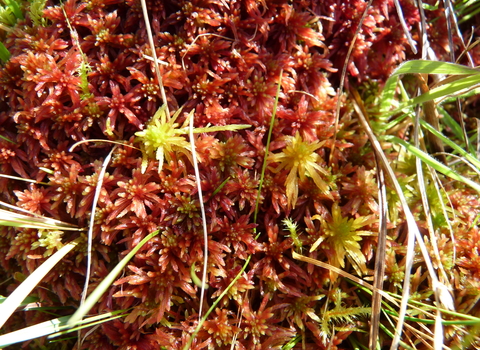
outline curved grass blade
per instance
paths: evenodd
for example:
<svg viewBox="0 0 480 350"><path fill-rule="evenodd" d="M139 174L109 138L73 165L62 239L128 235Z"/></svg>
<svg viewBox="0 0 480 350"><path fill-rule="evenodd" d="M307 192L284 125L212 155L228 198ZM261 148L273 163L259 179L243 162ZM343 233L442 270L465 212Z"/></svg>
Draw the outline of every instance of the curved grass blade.
<svg viewBox="0 0 480 350"><path fill-rule="evenodd" d="M67 333L79 330L80 329L93 326L97 324L102 323L125 316L124 314L120 314L126 310L120 310L92 317L91 317L82 321L81 326L71 329L67 323L70 316L66 316L50 320L3 335L0 336L0 347L4 347L13 344L22 342L41 337L50 335L51 338Z"/></svg>
<svg viewBox="0 0 480 350"><path fill-rule="evenodd" d="M207 226L205 209L204 205L202 188L201 187L201 183L200 172L198 166L197 155L195 145L195 140L193 136L194 132L193 120L194 110L192 110L189 115L189 131L190 141L192 156L192 163L194 167L195 179L197 187L197 192L199 201L202 220L202 224L204 243L203 261L202 274L202 278L200 286L201 290L200 302L199 311L199 323L201 320L201 316L203 309L203 307L205 292L208 287L206 281L207 273L208 251L208 230ZM196 276L194 269L194 263L193 266L193 272L191 274L193 280L196 284L199 282L194 279Z"/></svg>
<svg viewBox="0 0 480 350"><path fill-rule="evenodd" d="M432 74L461 76L466 75L470 77L477 76L473 81L479 81L480 70L452 63L434 61L420 60L415 60L403 63L394 71L386 83L380 99L381 103L380 111L389 115L395 114L399 112L405 107L428 101L435 98L454 93L450 86L462 87L455 91L458 91L464 88L471 88L472 82L467 80L466 82L460 83L457 81L451 82L449 86L445 87L446 84L441 87L430 90L431 95L434 91L439 93L439 96L435 96L431 97L422 95L418 97L418 101L414 102L411 100L401 106L393 111L390 111L395 93L398 77L407 74Z"/></svg>
<svg viewBox="0 0 480 350"><path fill-rule="evenodd" d="M429 165L436 170L449 177L455 180L462 182L471 187L480 193L480 185L477 183L457 173L450 168L443 164L438 161L426 153L412 145L397 137L393 136L389 136L385 139L402 146L414 155L419 158L424 162Z"/></svg>
<svg viewBox="0 0 480 350"><path fill-rule="evenodd" d="M463 157L464 157L478 169L480 169L480 161L469 153L467 152L461 147L455 143L450 139L446 137L426 122L422 120L420 120L421 125L427 129L428 131L432 133L439 138L446 144L452 148L456 151Z"/></svg>
<svg viewBox="0 0 480 350"><path fill-rule="evenodd" d="M91 257L94 225L96 208L97 208L97 203L99 199L102 188L103 182L105 175L106 169L109 163L113 153L117 146L114 146L107 156L104 160L100 171L95 189L95 192L92 205L92 210L90 216L89 228L87 238L87 270L86 272L84 288L82 292L81 303L85 303L86 296L88 289L91 271Z"/></svg>
<svg viewBox="0 0 480 350"><path fill-rule="evenodd" d="M125 256L105 278L89 296L86 300L71 317L67 322L70 327L78 325L81 320L90 310L113 283L117 277L129 262L142 246L159 233L159 229L147 236Z"/></svg>
<svg viewBox="0 0 480 350"><path fill-rule="evenodd" d="M77 239L67 244L50 257L41 265L26 279L22 283L0 306L0 326L1 328L12 314L23 301L40 282L44 278L47 273L51 271L56 264L61 260L80 242L80 238Z"/></svg>

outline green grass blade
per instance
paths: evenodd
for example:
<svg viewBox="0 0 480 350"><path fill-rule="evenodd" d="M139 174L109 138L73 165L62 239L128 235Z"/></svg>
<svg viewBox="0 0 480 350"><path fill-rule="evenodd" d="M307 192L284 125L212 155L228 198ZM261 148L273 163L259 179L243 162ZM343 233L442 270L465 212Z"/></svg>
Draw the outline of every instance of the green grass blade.
<svg viewBox="0 0 480 350"><path fill-rule="evenodd" d="M62 259L79 243L80 239L77 239L67 244L50 257L29 276L0 306L0 326L1 328L16 309L39 283L44 278L47 273L51 271L56 264Z"/></svg>
<svg viewBox="0 0 480 350"><path fill-rule="evenodd" d="M480 193L480 185L473 181L460 175L421 150L397 137L391 136L386 138L390 141L401 145L414 155L433 168L443 174L455 180L462 182L471 187Z"/></svg>
<svg viewBox="0 0 480 350"><path fill-rule="evenodd" d="M26 306L30 304L38 302L39 300L37 297L33 296L28 296L17 306L20 307ZM0 299L0 305L4 303L8 298L6 297L1 296Z"/></svg>
<svg viewBox="0 0 480 350"><path fill-rule="evenodd" d="M8 345L26 341L48 335L57 332L63 328L66 324L70 316L65 316L63 317L43 322L30 327L28 327L0 336L0 348Z"/></svg>
<svg viewBox="0 0 480 350"><path fill-rule="evenodd" d="M20 8L20 5L14 0L3 0L10 9L17 19L19 19L23 20L24 18L24 17Z"/></svg>
<svg viewBox="0 0 480 350"><path fill-rule="evenodd" d="M255 206L254 215L254 223L258 222L257 221L257 215L258 215L261 192L263 185L266 170L268 163L268 154L270 150L270 146L277 109L281 88L281 81L283 73L283 68L280 73L279 81L278 82L276 96L274 102L272 116L270 122L265 151L264 160L263 158L262 168L260 176L259 184ZM259 237L257 235L256 239Z"/></svg>
<svg viewBox="0 0 480 350"><path fill-rule="evenodd" d="M450 139L446 137L438 131L425 121L424 120L420 120L421 125L427 129L429 131L439 138L446 144L451 147L470 162L478 169L480 169L480 161L469 153L465 151L465 150Z"/></svg>
<svg viewBox="0 0 480 350"><path fill-rule="evenodd" d="M119 313L126 311L122 310L91 317L82 321L82 326L71 329L68 323L70 316L65 316L47 321L6 334L0 336L0 348L13 344L22 342L41 337L51 335L54 337L83 328L90 327L94 325L112 320L118 318L125 316Z"/></svg>
<svg viewBox="0 0 480 350"><path fill-rule="evenodd" d="M466 89L472 89L474 85L480 84L480 75L476 74L454 81L444 84L432 89L428 92L421 95L404 103L404 106L399 106L399 109L419 104L433 100L442 97L455 94L456 93Z"/></svg>
<svg viewBox="0 0 480 350"><path fill-rule="evenodd" d="M296 336L296 337L292 339L286 344L282 347L282 350L290 350L294 348L297 344L301 342L302 339L301 336Z"/></svg>
<svg viewBox="0 0 480 350"><path fill-rule="evenodd" d="M463 140L463 133L462 129L459 124L455 121L445 109L440 106L436 106L439 113L443 117L441 119L443 124L447 126L455 136L457 140Z"/></svg>
<svg viewBox="0 0 480 350"><path fill-rule="evenodd" d="M460 325L471 326L478 325L480 324L480 320L478 319L476 320L443 320L441 321L443 325L450 326ZM419 318L407 316L405 316L405 320L408 321L419 323L428 324L434 324L435 320ZM387 310L382 310L386 313L394 316L398 316L398 313Z"/></svg>
<svg viewBox="0 0 480 350"><path fill-rule="evenodd" d="M384 324L380 323L380 327L389 337L393 338L394 336L394 335ZM408 350L416 350L404 342L400 340L399 344L404 348Z"/></svg>
<svg viewBox="0 0 480 350"><path fill-rule="evenodd" d="M4 61L2 62L7 62L10 58L10 54L9 50L5 47L3 43L0 42L0 60Z"/></svg>
<svg viewBox="0 0 480 350"><path fill-rule="evenodd" d="M67 324L72 327L77 325L90 310L113 283L117 277L129 262L142 246L159 233L158 230L147 236L125 256L105 278L89 296L86 300L84 304L80 306L76 312L72 315Z"/></svg>
<svg viewBox="0 0 480 350"><path fill-rule="evenodd" d="M17 176L8 175L4 174L0 174L0 177L5 178L11 179L19 181L24 181L24 182L40 184L44 185L49 186L49 184L43 182L39 182L35 180L22 178ZM9 141L9 140L5 138L1 138L7 141Z"/></svg>
<svg viewBox="0 0 480 350"><path fill-rule="evenodd" d="M384 105L382 103L382 113L386 114L386 116L395 114L399 113L404 109L408 107L423 103L439 98L454 94L463 90L473 89L475 85L480 84L480 75L476 74L439 86L433 89L426 93L402 103L398 108L392 111L387 111L387 108L384 109Z"/></svg>
<svg viewBox="0 0 480 350"><path fill-rule="evenodd" d="M404 105L400 107L393 112L388 112L391 108L395 93L399 75L412 74L430 74L453 75L468 75L475 76L480 74L480 70L452 63L433 61L416 60L403 63L394 71L386 83L380 99L381 103L380 112L392 115L397 113L404 107L427 101L418 101L408 104L408 102ZM448 87L442 89L448 91L446 92L440 92L438 97L444 96L450 94ZM464 88L468 88L472 86L472 82L468 82ZM443 85L454 85L458 84L458 81ZM431 96L430 100L436 98ZM479 80L474 78L474 82ZM438 89L443 87L440 86Z"/></svg>
<svg viewBox="0 0 480 350"><path fill-rule="evenodd" d="M123 309L102 314L90 317L84 319L80 322L78 327L71 328L68 324L68 318L71 316L66 316L67 320L66 319L65 325L59 331L47 334L49 339L57 337L68 333L75 332L82 329L94 326L100 324L112 321L113 320L124 317L128 315L127 309Z"/></svg>
<svg viewBox="0 0 480 350"><path fill-rule="evenodd" d="M472 68L465 66L453 63L443 62L438 61L418 60L411 60L413 61L408 61L402 64L397 68L389 79L389 80L394 78L400 75L409 74L430 74L453 75L476 75L480 74L480 69Z"/></svg>
<svg viewBox="0 0 480 350"><path fill-rule="evenodd" d="M460 3L460 5L455 6L456 11L457 11L461 18L458 23L461 24L469 20L477 14L480 13L480 2L477 1L479 0L470 0L472 1L468 1Z"/></svg>

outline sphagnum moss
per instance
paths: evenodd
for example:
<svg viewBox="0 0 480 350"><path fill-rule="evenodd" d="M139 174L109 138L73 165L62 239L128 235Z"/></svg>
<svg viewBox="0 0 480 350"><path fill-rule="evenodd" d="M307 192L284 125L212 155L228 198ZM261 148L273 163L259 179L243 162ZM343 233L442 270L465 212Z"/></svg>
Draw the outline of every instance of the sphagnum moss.
<svg viewBox="0 0 480 350"><path fill-rule="evenodd" d="M69 0L62 6L46 3L44 28L31 16L7 35L4 42L12 57L0 69L0 145L0 172L41 181L35 188L0 178L1 199L83 227L90 212L92 179L98 172L97 162L109 152L108 144L77 147L71 154L66 151L77 140L104 139L129 142L144 149L118 148L102 189L94 229L93 275L98 280L147 235L159 228L162 232L135 255L124 275L91 312L133 308L128 318L104 324L84 341L83 348L184 348L198 321L199 296L190 272L203 254L204 245L199 226L187 125L193 117L202 189L207 214L209 257L207 269L208 301L219 296L238 273L246 260L251 262L197 334L192 348L229 348L233 343L240 348L322 348L347 346L349 338L368 346L361 334L349 335L364 325L364 319L354 320L350 316L364 313L359 291L306 263L292 259L292 248L356 274L370 274L376 237L363 234L374 229L378 206L374 157L345 96L335 92L346 51L367 3L355 0L347 1L262 2L254 1L220 2L184 1L148 2L158 60L168 63L159 70L167 93L162 100L153 84L157 81L150 55L138 0L81 1ZM381 85L399 62L413 58L393 4L376 1L368 10L347 68L353 86L374 79ZM456 286L475 286L479 268L472 238L479 210L478 194L468 188L444 181L445 193L461 223L455 222L456 241L442 231L440 242L448 259L455 248L458 258L449 269ZM50 246L42 247L36 231L6 230L0 251L4 278L29 274L43 259ZM48 279L56 283L40 286L36 293L43 307L77 304L76 286L83 282L84 254L69 257ZM403 214L395 208L388 226L391 250L388 256L386 289L401 290L399 267L403 267ZM268 120L272 114L278 80L281 87L273 130L269 163L256 214L256 194L266 146ZM439 21L428 29L435 37L433 47L440 59L445 59L446 27ZM411 3L402 1L407 27L419 23L419 10ZM459 309L474 313L474 292L457 297ZM415 292L422 297L430 287L426 280L415 274ZM331 302L319 297L337 289L350 295ZM5 332L22 327L23 313L6 325ZM338 131L334 129L336 99L342 101ZM297 227L284 232L281 222L290 217ZM457 334L448 333L445 342L461 343ZM439 17L439 10L427 11L427 21ZM216 317L229 323L227 327L215 327ZM396 128L400 136L409 136L408 129ZM398 149L389 147L389 158L395 158ZM388 346L389 338L384 335L378 346ZM326 167L334 141L333 161ZM248 131L238 129L239 123L250 126ZM89 64L91 73L81 66Z"/></svg>

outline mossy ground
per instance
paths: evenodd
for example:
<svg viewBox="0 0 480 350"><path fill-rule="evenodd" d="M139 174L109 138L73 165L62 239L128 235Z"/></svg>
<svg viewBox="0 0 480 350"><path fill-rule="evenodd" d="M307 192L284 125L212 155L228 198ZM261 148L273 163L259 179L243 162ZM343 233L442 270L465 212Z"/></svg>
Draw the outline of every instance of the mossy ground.
<svg viewBox="0 0 480 350"><path fill-rule="evenodd" d="M87 228L102 162L114 145L106 142L87 143L68 151L75 142L97 138L129 144L117 147L103 180L94 222L91 286L92 290L131 248L156 229L161 232L136 254L121 277L90 312L99 313L128 308L128 317L103 324L83 340L84 349L183 349L198 322L200 291L191 276L203 266L202 218L186 129L179 130L191 112L195 128L248 124L249 129L206 132L194 134L208 229L207 307L225 290L249 258L249 265L199 330L191 348L235 349L329 349L368 346L370 294L336 273L293 258L294 251L370 281L374 275L379 225L378 167L373 149L353 107L351 94L337 91L347 52L367 3L360 1L147 1L168 106L179 114L159 146L145 136L152 130L151 117L163 106L139 0L68 0L63 4L47 1L41 22L28 15L7 33L3 41L11 56L0 68L0 173L38 181L32 184L0 177L1 200L32 212ZM433 226L425 214L413 157L381 137L392 134L411 142L413 122L406 120L385 129L388 121L379 114L380 92L387 78L401 62L421 57L410 48L392 0L381 0L371 3L347 65L346 91L357 90L408 202L442 283L451 287L456 311L478 317L479 244L477 219L480 207L476 190L440 175L439 182L429 177L425 179ZM37 268L56 247L79 234L48 233L2 226L0 230L0 264L5 282L0 293L7 296L25 277ZM81 246L59 263L33 293L43 307L59 307L55 315L70 314L59 309L78 306L86 269L86 246ZM388 179L388 216L384 290L401 295L405 273L407 235L405 216ZM451 49L442 7L426 11L431 47L440 60L449 60L449 50L458 56L463 47L456 36ZM432 287L423 256L416 251L410 285L413 299L432 306ZM420 46L420 14L413 1L400 1L408 30ZM45 312L17 313L1 331L7 332L52 318ZM423 334L416 331L419 321L409 320L401 340L412 347L422 348ZM444 345L462 347L467 326L446 327ZM473 96L465 100L466 121L473 119L478 99ZM447 103L445 109L457 124L464 116ZM391 345L391 338L383 328L378 341L380 348ZM475 179L469 167L452 165L459 174ZM46 348L71 347L75 340L45 344ZM266 151L269 123L275 111L270 150ZM406 79L405 93L416 91L416 81ZM449 123L441 125L446 136L457 137ZM165 115L155 132L160 134L170 117ZM478 46L471 51L473 62L479 64ZM386 313L380 323L392 331ZM466 133L473 136L475 129L467 122ZM428 324L420 332L431 332L434 326ZM278 106L273 108L279 82ZM261 173L265 178L259 193ZM261 169L267 155L266 171Z"/></svg>

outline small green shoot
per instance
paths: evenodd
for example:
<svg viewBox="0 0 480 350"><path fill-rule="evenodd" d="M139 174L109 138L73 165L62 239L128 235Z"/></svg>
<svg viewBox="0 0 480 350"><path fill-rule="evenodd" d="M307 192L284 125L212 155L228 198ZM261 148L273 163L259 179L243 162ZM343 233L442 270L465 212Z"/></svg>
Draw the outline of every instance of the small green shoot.
<svg viewBox="0 0 480 350"><path fill-rule="evenodd" d="M20 4L14 0L2 0L4 6L0 6L0 23L4 24L11 27L15 25L18 19L23 20L24 18L20 8Z"/></svg>
<svg viewBox="0 0 480 350"><path fill-rule="evenodd" d="M339 290L335 299L335 307L331 310L324 312L321 316L321 324L320 322L321 334L326 345L328 339L336 332L349 331L359 331L360 329L355 326L355 319L360 316L365 316L371 313L371 307L343 307L341 299L341 293Z"/></svg>
<svg viewBox="0 0 480 350"><path fill-rule="evenodd" d="M297 232L297 229L298 225L293 220L289 218L285 218L282 222L290 233L290 237L292 240L296 248L296 251L301 252L303 244Z"/></svg>
<svg viewBox="0 0 480 350"><path fill-rule="evenodd" d="M45 7L46 4L46 0L29 0L30 2L29 15L32 21L35 26L47 26L48 22L48 21L43 15L43 11Z"/></svg>
<svg viewBox="0 0 480 350"><path fill-rule="evenodd" d="M157 159L159 163L158 172L160 173L163 167L164 161L171 162L173 153L185 155L192 162L191 150L191 146L184 136L189 133L188 124L189 120L193 117L194 109L189 113L182 127L176 121L182 111L181 107L171 118L167 114L167 108L165 104L160 107L152 118L148 123L146 129L136 133L137 139L141 146L143 156L142 161L142 173L144 173L147 167L149 159ZM193 133L199 133L223 131L235 131L252 127L243 123L238 125L233 125L206 127L193 129Z"/></svg>
<svg viewBox="0 0 480 350"><path fill-rule="evenodd" d="M279 153L269 155L271 163L279 163L273 172L279 172L286 168L289 172L285 182L286 188L286 193L289 207L294 208L297 202L298 196L299 181L305 181L307 176L313 179L314 183L320 190L324 194L333 200L332 196L329 192L329 187L319 174L328 177L328 172L319 164L320 156L316 151L324 145L325 141L319 142L318 141L311 143L303 140L298 132L293 136L285 136L286 147Z"/></svg>
<svg viewBox="0 0 480 350"><path fill-rule="evenodd" d="M38 235L39 239L32 243L32 249L35 249L39 247L47 248L43 255L45 257L51 256L54 251L60 249L64 246L62 242L62 237L64 232L59 230L39 230Z"/></svg>
<svg viewBox="0 0 480 350"><path fill-rule="evenodd" d="M76 31L72 26L64 8L63 2L61 5L64 16L68 27L70 31L70 35L72 39L72 41L75 45L81 56L82 60L77 70L79 76L81 80L80 87L82 91L80 95L81 99L86 99L93 96L89 88L88 75L92 70L88 62L87 57L83 51L80 44L79 39L78 33ZM45 0L36 0L39 1L47 1Z"/></svg>
<svg viewBox="0 0 480 350"><path fill-rule="evenodd" d="M13 0L3 0L4 4L5 3L16 18L15 23L17 19L23 20L24 18L23 14L20 8L20 4L17 1Z"/></svg>
<svg viewBox="0 0 480 350"><path fill-rule="evenodd" d="M345 268L345 256L351 261L353 267L360 276L367 273L366 263L366 259L361 250L361 246L358 242L362 240L362 236L372 235L372 232L358 229L376 222L377 218L367 217L349 218L342 215L341 210L338 204L334 202L332 209L331 218L326 220L317 214L311 218L320 221L323 234L311 247L310 252L314 251L321 243L325 241L335 253L329 260L332 265L338 267Z"/></svg>

